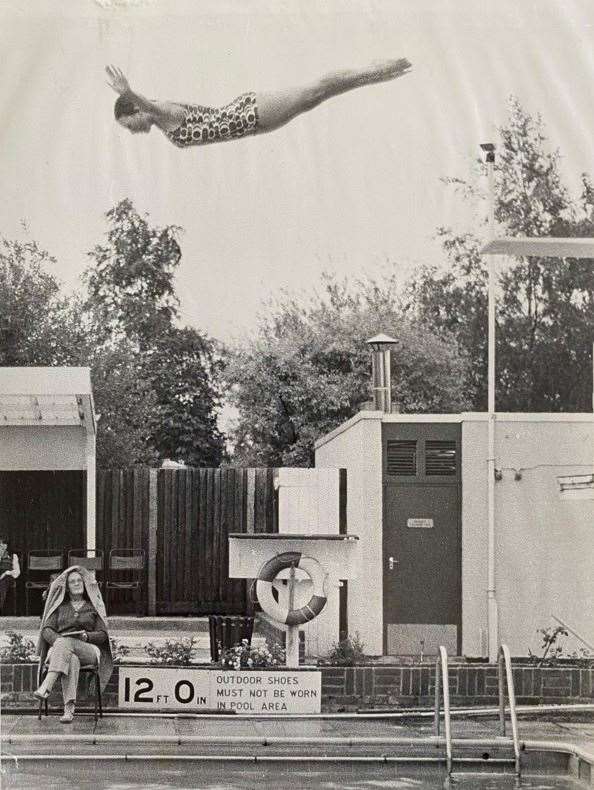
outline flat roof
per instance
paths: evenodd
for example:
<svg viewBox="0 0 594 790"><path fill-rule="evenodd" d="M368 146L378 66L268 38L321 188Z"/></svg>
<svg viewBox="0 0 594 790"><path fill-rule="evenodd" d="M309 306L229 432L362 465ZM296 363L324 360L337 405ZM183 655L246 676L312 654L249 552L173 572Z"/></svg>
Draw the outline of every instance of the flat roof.
<svg viewBox="0 0 594 790"><path fill-rule="evenodd" d="M0 395L83 395L92 393L90 373L90 368L86 367L1 367L0 372Z"/></svg>
<svg viewBox="0 0 594 790"><path fill-rule="evenodd" d="M90 367L0 367L0 427L18 426L22 427L67 426L77 426L85 428L89 433L96 433L96 419L94 411L90 373Z"/></svg>
<svg viewBox="0 0 594 790"><path fill-rule="evenodd" d="M481 254L517 256L527 256L561 258L594 259L594 238L564 237L502 237L491 240L481 250Z"/></svg>
<svg viewBox="0 0 594 790"><path fill-rule="evenodd" d="M316 440L314 446L316 450L362 421L374 421L384 423L441 423L486 422L489 418L488 412L472 412L437 414L387 413L379 411L363 410L328 433ZM566 423L570 422L587 423L594 423L594 414L588 412L584 413L552 412L495 412L496 422L553 422Z"/></svg>

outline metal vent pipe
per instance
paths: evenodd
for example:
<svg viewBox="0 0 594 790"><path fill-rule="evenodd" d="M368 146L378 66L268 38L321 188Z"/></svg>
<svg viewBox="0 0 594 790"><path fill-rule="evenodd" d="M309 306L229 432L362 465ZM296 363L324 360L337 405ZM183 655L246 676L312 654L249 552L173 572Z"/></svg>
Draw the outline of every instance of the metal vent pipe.
<svg viewBox="0 0 594 790"><path fill-rule="evenodd" d="M392 413L391 380L391 348L398 342L394 339L384 334L380 334L366 341L372 351L372 384L373 400L374 410L386 413Z"/></svg>

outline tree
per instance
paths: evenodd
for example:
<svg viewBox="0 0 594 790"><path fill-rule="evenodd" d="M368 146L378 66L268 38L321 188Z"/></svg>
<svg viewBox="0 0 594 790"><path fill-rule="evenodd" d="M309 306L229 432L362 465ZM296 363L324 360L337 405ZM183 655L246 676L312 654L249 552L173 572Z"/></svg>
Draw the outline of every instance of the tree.
<svg viewBox="0 0 594 790"><path fill-rule="evenodd" d="M45 366L74 364L86 339L82 319L82 305L76 296L67 297L62 294L60 282L45 269L54 267L55 259L31 240L23 242L0 238L0 365L26 366L30 365Z"/></svg>
<svg viewBox="0 0 594 790"><path fill-rule="evenodd" d="M88 291L88 307L95 320L95 329L104 341L112 341L124 337L142 350L150 346L162 331L167 331L178 316L179 301L175 293L173 276L181 258L181 251L177 239L182 229L176 226L156 228L150 226L148 220L137 212L130 200L124 199L105 214L109 226L106 245L96 245L89 255L93 262L83 275Z"/></svg>
<svg viewBox="0 0 594 790"><path fill-rule="evenodd" d="M97 246L89 254L93 262L84 275L88 290L87 308L98 342L105 348L117 348L123 342L136 355L135 369L139 377L149 383L154 395L152 407L146 416L145 429L148 446L160 460L168 458L197 466L218 466L225 455L224 439L217 426L217 413L220 401L219 375L222 363L219 349L213 341L193 328L177 326L179 312L173 277L182 255L178 240L181 229L175 226L151 227L146 217L139 214L129 200L123 200L107 213L109 227L106 244Z"/></svg>
<svg viewBox="0 0 594 790"><path fill-rule="evenodd" d="M462 387L463 365L454 342L441 338L403 318L396 306L397 294L395 278L387 277L380 281L368 280L356 283L339 283L325 277L322 293L305 305L287 294L271 305L255 334L233 349L226 373L231 401L239 413L233 436L235 444L234 461L247 465L310 465L313 460L315 440L355 414L370 397L370 352L364 341L381 331L394 335L400 342L393 354L393 398L404 411L425 412L458 411L466 406Z"/></svg>
<svg viewBox="0 0 594 790"><path fill-rule="evenodd" d="M150 379L156 398L156 404L147 423L151 444L161 458L182 461L191 466L218 467L226 455L224 439L217 425L217 414L220 401L220 377L223 364L222 357L215 342L201 335L195 329L171 327L154 340L153 348L147 349L143 357L143 374Z"/></svg>
<svg viewBox="0 0 594 790"><path fill-rule="evenodd" d="M517 259L500 273L497 301L497 408L501 410L548 411L585 411L590 410L592 341L594 337L594 261L548 259L529 257ZM594 236L594 191L587 176L582 176L582 195L572 199L560 176L560 152L548 152L542 119L528 115L516 100L511 101L509 123L499 130L501 139L495 170L496 194L495 213L502 235L553 236ZM439 230L451 270L423 269L408 286L405 304L406 314L438 333L453 333L468 362L466 384L475 409L486 409L486 268L479 254L480 243L475 233L455 233L449 229ZM475 200L481 197L473 187L461 179L448 179L465 197Z"/></svg>
<svg viewBox="0 0 594 790"><path fill-rule="evenodd" d="M156 405L157 398L150 381L145 378L136 354L122 341L117 348L96 349L92 361L92 381L95 409L98 415L97 464L98 468L122 468L139 464L154 465L158 460L158 452L151 446L149 425Z"/></svg>

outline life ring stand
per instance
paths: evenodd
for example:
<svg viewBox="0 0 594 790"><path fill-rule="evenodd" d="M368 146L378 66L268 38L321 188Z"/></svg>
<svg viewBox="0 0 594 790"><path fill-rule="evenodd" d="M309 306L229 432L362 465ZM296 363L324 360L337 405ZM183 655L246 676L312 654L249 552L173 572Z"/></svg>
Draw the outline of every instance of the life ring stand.
<svg viewBox="0 0 594 790"><path fill-rule="evenodd" d="M320 614L327 602L326 586L328 575L317 560L312 557L305 556L300 552L285 552L275 556L265 563L260 570L256 582L256 596L264 612L278 622L291 626L303 624L310 621ZM308 574L313 584L313 594L308 603L298 609L289 609L280 605L273 596L273 582L280 572L291 567L300 568Z"/></svg>

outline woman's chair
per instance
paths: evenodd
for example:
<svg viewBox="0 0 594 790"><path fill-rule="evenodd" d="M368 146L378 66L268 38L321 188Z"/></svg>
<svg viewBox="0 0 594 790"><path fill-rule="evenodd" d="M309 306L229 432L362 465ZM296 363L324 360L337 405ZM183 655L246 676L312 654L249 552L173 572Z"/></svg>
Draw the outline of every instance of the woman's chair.
<svg viewBox="0 0 594 790"><path fill-rule="evenodd" d="M97 724L98 718L103 718L102 705L101 686L100 681L98 664L82 665L80 668L80 675L89 677L93 683L94 687L94 720ZM39 701L38 718L41 721L43 708L46 716L48 716L48 698ZM47 673L47 667L45 664L40 672L39 686L43 681Z"/></svg>
<svg viewBox="0 0 594 790"><path fill-rule="evenodd" d="M74 548L67 551L68 567L75 565L79 565L94 573L97 583L100 588L103 584L104 566L104 555L102 550L84 549L78 549Z"/></svg>
<svg viewBox="0 0 594 790"><path fill-rule="evenodd" d="M140 616L139 609L142 604L142 591L144 582L145 562L145 554L143 550L137 549L122 549L112 548L108 556L108 574L105 585L105 603L106 609L109 615L110 591L119 591L130 590L134 592L137 608L137 616Z"/></svg>
<svg viewBox="0 0 594 790"><path fill-rule="evenodd" d="M44 551L29 551L27 562L25 586L25 614L29 615L29 606L30 592L33 590L44 592L48 590L52 582L64 568L64 560L62 552L56 550Z"/></svg>

